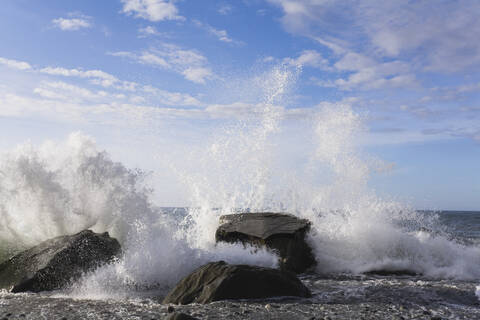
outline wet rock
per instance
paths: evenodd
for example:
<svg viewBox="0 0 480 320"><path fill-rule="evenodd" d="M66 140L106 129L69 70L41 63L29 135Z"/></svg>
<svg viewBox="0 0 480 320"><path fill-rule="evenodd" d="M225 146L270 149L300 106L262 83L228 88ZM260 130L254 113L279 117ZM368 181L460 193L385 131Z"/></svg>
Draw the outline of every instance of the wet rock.
<svg viewBox="0 0 480 320"><path fill-rule="evenodd" d="M86 272L113 260L121 251L120 245L116 239L109 237L108 233L97 234L89 230L84 230L74 235L57 237L43 242L36 246L18 254L0 265L0 288L9 290L13 292L23 292L28 291L33 292L48 291L63 288Z"/></svg>
<svg viewBox="0 0 480 320"><path fill-rule="evenodd" d="M280 256L279 263L281 269L299 273L305 272L310 268L315 266L316 262L310 247L305 240L307 232L310 230L311 223L305 219L300 219L292 215L279 213L247 213L241 214L224 215L220 217L220 225L216 232L216 241L232 243L240 242L260 247L266 247L276 252Z"/></svg>
<svg viewBox="0 0 480 320"><path fill-rule="evenodd" d="M221 300L234 299L256 299L280 296L287 296L310 297L310 292L293 273L274 269L254 266L242 265L229 265L223 261L209 263L199 268L179 282L170 292L163 301L164 304L170 303L177 304L202 303L203 304Z"/></svg>
<svg viewBox="0 0 480 320"><path fill-rule="evenodd" d="M419 275L419 274L411 270L403 269L405 270L392 270L385 269L381 270L374 270L366 272L364 273L368 275L387 276L415 276Z"/></svg>

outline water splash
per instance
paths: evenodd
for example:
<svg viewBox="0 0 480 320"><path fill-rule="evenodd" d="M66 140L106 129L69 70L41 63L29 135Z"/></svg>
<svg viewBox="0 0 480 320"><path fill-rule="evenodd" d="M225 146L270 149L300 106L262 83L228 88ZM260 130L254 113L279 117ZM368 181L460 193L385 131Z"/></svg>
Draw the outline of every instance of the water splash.
<svg viewBox="0 0 480 320"><path fill-rule="evenodd" d="M0 184L0 241L3 245L2 252L7 255L37 244L42 241L59 235L72 234L87 228L99 232L107 231L121 242L124 254L119 261L85 277L75 288L73 295L80 296L87 292L94 297L115 297L126 296L140 288L156 287L163 288L170 286L196 267L213 260L223 260L235 263L248 263L270 266L276 266L276 258L265 250L256 251L237 245L222 245L210 250L201 250L187 243L178 228L178 216L154 206L151 201L151 190L144 185L145 173L125 168L122 164L112 161L105 152L98 151L93 139L75 132L61 145L48 142L38 148L27 144L18 148L11 153L3 154L0 161L0 173L2 177Z"/></svg>
<svg viewBox="0 0 480 320"><path fill-rule="evenodd" d="M277 259L270 253L228 244L215 245L214 237L219 215L241 211L286 211L311 220L314 224L309 239L318 260L318 273L350 272L355 273L381 269L417 271L431 277L479 278L480 248L458 244L444 235L435 218L428 219L405 205L378 197L368 186L368 178L376 164L368 161L359 148L357 138L364 129L361 117L353 111L350 105L325 103L307 111L301 120L288 118L289 110L282 106L298 76L299 69L281 65L254 78L252 85L263 88L254 113L212 134L207 142L191 146L180 155L188 161L178 163L178 153L162 164L171 170L186 187L190 207L182 212L165 211L153 205L151 190L145 182L147 176L143 171L127 169L123 164L112 161L106 152L99 151L93 139L75 132L61 145L49 142L37 148L28 144L0 156L0 242L12 252L31 246L54 236L73 233L89 228L97 232L107 231L121 241L125 254L119 261L84 277L75 287L71 294L78 297L100 298L129 296L140 288L167 288L194 268L209 261L222 259L234 263L250 263L273 267ZM299 145L303 146L300 153L291 155L290 149Z"/></svg>

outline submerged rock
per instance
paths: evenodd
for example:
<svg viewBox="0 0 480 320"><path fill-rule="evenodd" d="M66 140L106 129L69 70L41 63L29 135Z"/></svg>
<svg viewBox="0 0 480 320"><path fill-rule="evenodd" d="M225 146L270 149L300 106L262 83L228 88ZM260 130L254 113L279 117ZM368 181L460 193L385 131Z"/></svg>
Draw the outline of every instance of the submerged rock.
<svg viewBox="0 0 480 320"><path fill-rule="evenodd" d="M316 262L310 247L305 240L306 235L310 228L311 223L305 219L300 219L294 216L288 214L274 213L247 213L243 214L237 214L225 215L220 217L220 225L216 232L216 242L222 241L231 243L240 242L244 244L250 244L259 247L265 246L274 251L280 256L279 263L281 269L299 273L304 272L316 264Z"/></svg>
<svg viewBox="0 0 480 320"><path fill-rule="evenodd" d="M120 253L121 249L120 245L116 239L110 237L108 233L98 234L87 229L74 235L57 237L43 242L36 246L20 253L0 265L0 289L6 289L12 292L23 292L28 291L33 292L48 291L63 288L86 272L111 261Z"/></svg>
<svg viewBox="0 0 480 320"><path fill-rule="evenodd" d="M233 299L256 299L283 296L287 296L310 297L310 292L292 272L254 266L242 265L229 265L223 261L215 262L209 263L199 268L179 282L170 292L163 301L164 304L172 303L174 304L205 303L222 300Z"/></svg>

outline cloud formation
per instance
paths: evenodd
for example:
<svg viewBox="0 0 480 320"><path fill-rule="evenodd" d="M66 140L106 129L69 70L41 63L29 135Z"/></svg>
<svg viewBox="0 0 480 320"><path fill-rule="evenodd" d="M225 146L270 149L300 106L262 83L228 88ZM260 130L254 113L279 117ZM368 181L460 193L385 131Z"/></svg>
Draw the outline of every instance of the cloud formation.
<svg viewBox="0 0 480 320"><path fill-rule="evenodd" d="M184 78L190 81L201 84L205 84L207 80L213 77L213 73L208 64L208 59L198 52L194 50L185 49L173 44L164 43L158 47L140 53L126 52L120 52L110 53L112 56L125 57L139 63L173 71L184 76Z"/></svg>
<svg viewBox="0 0 480 320"><path fill-rule="evenodd" d="M86 78L90 79L93 83L101 85L105 87L109 87L119 82L119 80L114 76L110 74L100 70L91 70L73 69L69 69L58 67L44 67L46 68L39 69L38 72L46 74L53 75L68 77L73 77Z"/></svg>
<svg viewBox="0 0 480 320"><path fill-rule="evenodd" d="M31 65L28 63L27 62L10 59L8 59L0 57L0 64L3 65L7 66L7 67L19 70L28 70L32 69Z"/></svg>
<svg viewBox="0 0 480 320"><path fill-rule="evenodd" d="M323 44L336 46L341 49L360 48L371 56L412 61L412 66L419 71L448 72L458 72L467 68L480 65L480 44L477 40L480 29L480 20L477 15L480 10L480 2L473 0L466 0L435 2L423 1L407 2L400 0L383 1L379 0L368 1L354 0L341 1L335 0L326 1L298 0L266 0L283 9L282 23L289 32L300 34L321 40Z"/></svg>
<svg viewBox="0 0 480 320"><path fill-rule="evenodd" d="M225 4L221 4L217 11L218 13L222 15L226 15L230 14L233 10L233 8L230 4L224 3Z"/></svg>
<svg viewBox="0 0 480 320"><path fill-rule="evenodd" d="M53 25L58 28L64 31L76 31L78 30L92 27L91 17L78 13L69 13L67 18L62 18L62 17L52 20Z"/></svg>
<svg viewBox="0 0 480 320"><path fill-rule="evenodd" d="M305 50L296 58L285 58L283 62L295 66L305 66L317 68L325 70L330 70L329 61L322 56L318 51L314 50Z"/></svg>
<svg viewBox="0 0 480 320"><path fill-rule="evenodd" d="M227 31L225 30L216 29L208 24L202 22L198 20L193 20L193 21L196 26L205 30L209 33L213 35L220 41L230 43L241 44L241 42L233 40L233 39L229 37Z"/></svg>
<svg viewBox="0 0 480 320"><path fill-rule="evenodd" d="M184 17L180 16L177 8L172 0L168 1L162 0L122 0L123 5L122 12L128 15L134 15L134 17L139 18L145 19L150 21L155 22L166 20L184 20Z"/></svg>

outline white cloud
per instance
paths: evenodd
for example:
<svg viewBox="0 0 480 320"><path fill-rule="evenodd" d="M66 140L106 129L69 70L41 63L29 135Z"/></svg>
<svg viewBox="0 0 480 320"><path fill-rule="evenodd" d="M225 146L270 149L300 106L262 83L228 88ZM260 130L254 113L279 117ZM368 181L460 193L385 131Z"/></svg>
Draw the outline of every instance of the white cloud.
<svg viewBox="0 0 480 320"><path fill-rule="evenodd" d="M122 12L128 14L132 14L136 17L145 19L150 21L155 22L166 20L184 20L184 17L180 16L177 8L172 0L168 1L162 0L122 0L123 6Z"/></svg>
<svg viewBox="0 0 480 320"><path fill-rule="evenodd" d="M346 50L339 54L340 57L333 65L319 53L313 50L306 50L301 53L297 59L287 58L283 61L292 65L299 65L315 67L328 72L336 77L340 76L340 78L327 80L321 80L315 77L311 77L312 82L323 87L335 87L344 90L360 89L365 90L393 87L400 87L405 88L418 86L418 82L415 75L407 63L400 61L378 62L371 58L361 54ZM329 78L333 77L329 74Z"/></svg>
<svg viewBox="0 0 480 320"><path fill-rule="evenodd" d="M223 30L216 29L210 26L207 26L207 30L212 34L216 36L220 41L231 43L234 41L228 36L227 31Z"/></svg>
<svg viewBox="0 0 480 320"><path fill-rule="evenodd" d="M184 49L175 45L164 43L158 48L145 51L139 54L128 52L121 52L109 53L114 56L125 57L133 60L139 63L158 67L166 70L170 70L182 75L188 80L197 83L204 84L209 79L213 77L213 73L207 65L208 63L208 59L196 51Z"/></svg>
<svg viewBox="0 0 480 320"><path fill-rule="evenodd" d="M300 34L324 41L326 45L341 41L344 45L339 48L359 51L379 57L394 58L408 62L418 71L455 72L480 65L480 43L477 38L480 31L480 20L477 15L480 10L480 2L473 0L443 1L444 2L420 1L408 2L401 0L384 1L380 0L365 1L357 0L340 1L336 0L266 0L283 9L282 23L287 30L293 33Z"/></svg>
<svg viewBox="0 0 480 320"><path fill-rule="evenodd" d="M181 93L175 92L171 92L146 85L142 89L144 93L149 94L154 97L156 101L160 104L172 106L202 106L203 104L197 99L188 94Z"/></svg>
<svg viewBox="0 0 480 320"><path fill-rule="evenodd" d="M151 34L153 35L158 34L157 28L156 30L155 27L149 26L139 30L141 32L139 33Z"/></svg>
<svg viewBox="0 0 480 320"><path fill-rule="evenodd" d="M351 72L347 79L340 78L334 82L340 89L349 90L354 88L367 89L376 89L386 87L414 87L418 85L416 78L409 65L401 61L381 62L377 62L372 59L358 53L350 52L343 56L343 57L333 65L339 71Z"/></svg>
<svg viewBox="0 0 480 320"><path fill-rule="evenodd" d="M212 74L211 70L208 68L198 67L200 68L188 68L182 72L186 79L196 83L205 84L205 79L210 78L211 78Z"/></svg>
<svg viewBox="0 0 480 320"><path fill-rule="evenodd" d="M210 105L205 108L205 112L210 116L208 117L217 118L244 118L251 117L255 115L260 113L263 109L261 105L250 104L241 102L237 102L229 104L214 104Z"/></svg>
<svg viewBox="0 0 480 320"><path fill-rule="evenodd" d="M120 81L114 76L103 71L99 70L89 70L73 69L69 69L57 67L47 67L39 70L40 73L70 77L89 78L93 83L103 85L101 86L109 87Z"/></svg>
<svg viewBox="0 0 480 320"><path fill-rule="evenodd" d="M78 13L69 13L70 18L61 18L53 19L52 21L53 25L64 31L75 31L84 28L88 28L92 27L91 18L91 17Z"/></svg>
<svg viewBox="0 0 480 320"><path fill-rule="evenodd" d="M198 20L193 20L194 24L199 27L205 30L216 37L219 41L225 42L229 43L242 44L242 42L234 40L228 36L228 34L226 30L220 30L213 27L208 24L202 22Z"/></svg>
<svg viewBox="0 0 480 320"><path fill-rule="evenodd" d="M159 66L166 68L167 68L171 67L170 66L169 62L168 64L165 59L159 56L149 52L143 52L138 58L142 63L154 65Z"/></svg>
<svg viewBox="0 0 480 320"><path fill-rule="evenodd" d="M94 103L98 104L101 103L124 102L128 101L133 104L145 104L147 101L160 107L165 106L200 106L203 104L200 101L190 95L176 92L171 92L159 89L149 85L143 86L136 84L139 90L131 94L128 92L125 93L111 92L100 90L93 91L89 89L79 86L60 81L44 81L32 91L39 96L46 99L88 104ZM144 95L139 97L137 93Z"/></svg>
<svg viewBox="0 0 480 320"><path fill-rule="evenodd" d="M48 67L35 69L25 62L0 58L1 63L36 75L27 83L32 83L30 90L31 94L25 94L26 85L15 91L15 84L4 86L0 85L0 116L25 117L44 117L48 119L60 119L64 121L83 121L89 119L97 122L108 121L116 122L112 117L126 119L137 119L158 120L162 117L192 116L199 112L192 111L192 115L187 111L174 111L172 107L196 107L197 110L204 105L201 101L187 93L173 92L147 85L121 80L110 74L100 70L69 69L58 67ZM58 80L59 77L70 78L71 83ZM104 117L101 121L97 116Z"/></svg>
<svg viewBox="0 0 480 320"><path fill-rule="evenodd" d="M153 36L158 36L169 37L169 34L167 33L158 31L154 26L149 26L142 28L138 29L139 37L142 38Z"/></svg>
<svg viewBox="0 0 480 320"><path fill-rule="evenodd" d="M8 59L0 57L0 64L7 66L7 67L19 70L28 70L32 69L31 65L28 63L27 62L10 59Z"/></svg>
<svg viewBox="0 0 480 320"><path fill-rule="evenodd" d="M74 101L78 103L91 102L110 101L119 99L122 100L127 97L123 94L110 93L102 90L94 92L86 88L60 81L44 81L32 91L35 93L44 98L57 100L70 101Z"/></svg>
<svg viewBox="0 0 480 320"><path fill-rule="evenodd" d="M296 66L306 66L318 68L323 69L330 69L328 60L322 57L320 53L314 50L304 50L296 59L288 58L284 59L284 62Z"/></svg>
<svg viewBox="0 0 480 320"><path fill-rule="evenodd" d="M229 4L223 4L218 8L217 12L222 15L226 15L230 14L233 10L233 7Z"/></svg>

